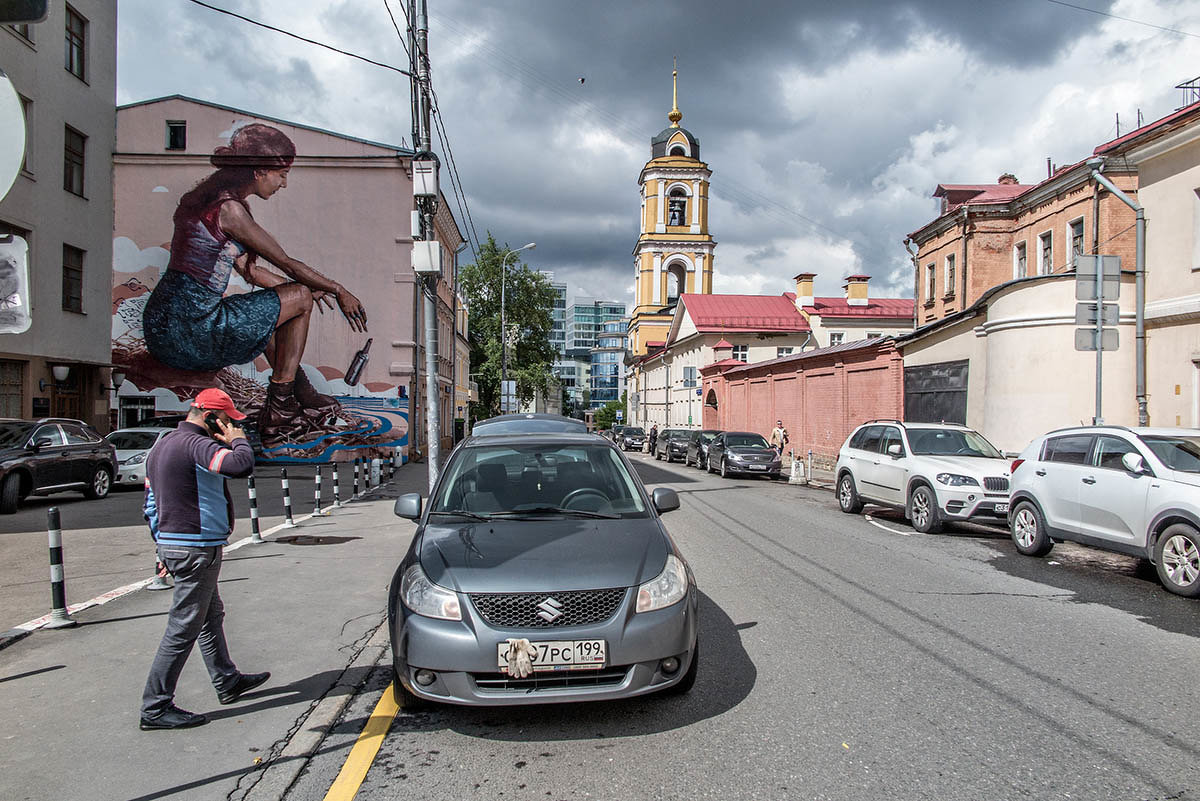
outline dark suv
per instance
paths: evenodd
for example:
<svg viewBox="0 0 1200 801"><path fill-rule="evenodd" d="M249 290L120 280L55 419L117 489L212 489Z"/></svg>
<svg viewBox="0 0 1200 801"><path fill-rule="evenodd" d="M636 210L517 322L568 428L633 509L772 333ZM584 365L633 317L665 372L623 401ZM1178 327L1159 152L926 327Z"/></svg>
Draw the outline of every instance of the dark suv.
<svg viewBox="0 0 1200 801"><path fill-rule="evenodd" d="M114 448L86 423L74 419L45 418L33 421L0 419L0 513L14 513L22 500L31 495L44 495L62 491L82 491L87 498L96 499L105 497L111 488L116 462Z"/></svg>

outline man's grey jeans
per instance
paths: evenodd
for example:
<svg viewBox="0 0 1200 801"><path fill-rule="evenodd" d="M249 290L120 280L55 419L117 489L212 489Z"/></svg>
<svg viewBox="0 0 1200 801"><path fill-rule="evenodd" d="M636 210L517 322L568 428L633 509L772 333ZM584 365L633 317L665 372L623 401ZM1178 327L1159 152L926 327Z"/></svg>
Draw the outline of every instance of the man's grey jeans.
<svg viewBox="0 0 1200 801"><path fill-rule="evenodd" d="M229 655L223 629L224 608L217 588L222 558L222 547L191 547L158 545L158 558L174 576L175 586L166 629L149 674L142 698L142 717L152 718L161 714L172 704L178 679L194 643L199 640L200 650L214 686L220 692L235 683L238 672Z"/></svg>

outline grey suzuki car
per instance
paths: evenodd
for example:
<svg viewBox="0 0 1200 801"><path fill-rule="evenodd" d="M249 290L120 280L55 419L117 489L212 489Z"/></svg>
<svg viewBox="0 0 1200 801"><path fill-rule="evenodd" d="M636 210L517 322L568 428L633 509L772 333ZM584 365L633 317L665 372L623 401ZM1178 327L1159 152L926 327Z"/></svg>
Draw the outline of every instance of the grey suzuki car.
<svg viewBox="0 0 1200 801"><path fill-rule="evenodd" d="M692 572L659 518L680 505L676 492L662 487L649 495L624 455L611 443L591 434L528 434L470 438L455 448L426 505L417 493L398 497L395 514L418 521L416 534L390 585L388 610L397 701L410 708L429 701L484 706L617 699L661 691L688 692L698 671L697 592Z"/></svg>

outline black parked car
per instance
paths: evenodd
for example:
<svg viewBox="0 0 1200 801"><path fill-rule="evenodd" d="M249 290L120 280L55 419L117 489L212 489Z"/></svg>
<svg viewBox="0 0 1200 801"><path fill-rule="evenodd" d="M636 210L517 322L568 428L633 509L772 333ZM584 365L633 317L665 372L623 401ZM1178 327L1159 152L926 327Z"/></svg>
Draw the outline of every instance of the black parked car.
<svg viewBox="0 0 1200 801"><path fill-rule="evenodd" d="M723 478L735 473L746 473L764 475L778 479L782 474L782 458L780 452L770 446L764 437L754 432L721 432L709 444L706 465L708 472L719 471Z"/></svg>
<svg viewBox="0 0 1200 801"><path fill-rule="evenodd" d="M617 436L616 441L617 446L624 451L634 450L641 451L645 445L647 437L643 428L635 426L624 426Z"/></svg>
<svg viewBox="0 0 1200 801"><path fill-rule="evenodd" d="M665 457L668 462L678 460L682 461L686 457L688 441L692 432L685 429L663 429L659 433L654 452L654 456L657 461Z"/></svg>
<svg viewBox="0 0 1200 801"><path fill-rule="evenodd" d="M705 429L693 432L688 443L685 459L685 465L693 465L698 468L704 469L707 463L708 448L709 444L722 431Z"/></svg>
<svg viewBox="0 0 1200 801"><path fill-rule="evenodd" d="M45 418L32 421L8 419L0 420L0 513L13 514L24 499L31 495L44 495L65 491L81 491L88 499L104 498L111 490L116 463L114 447L83 421L61 418Z"/></svg>

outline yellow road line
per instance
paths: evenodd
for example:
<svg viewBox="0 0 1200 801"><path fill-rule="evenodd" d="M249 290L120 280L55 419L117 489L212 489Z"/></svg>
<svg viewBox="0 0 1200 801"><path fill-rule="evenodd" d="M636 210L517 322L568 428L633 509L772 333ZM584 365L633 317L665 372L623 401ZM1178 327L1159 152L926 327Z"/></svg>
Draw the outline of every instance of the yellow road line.
<svg viewBox="0 0 1200 801"><path fill-rule="evenodd" d="M352 801L364 780L399 709L395 699L394 685L389 684L373 711L330 789L324 797L324 801Z"/></svg>

